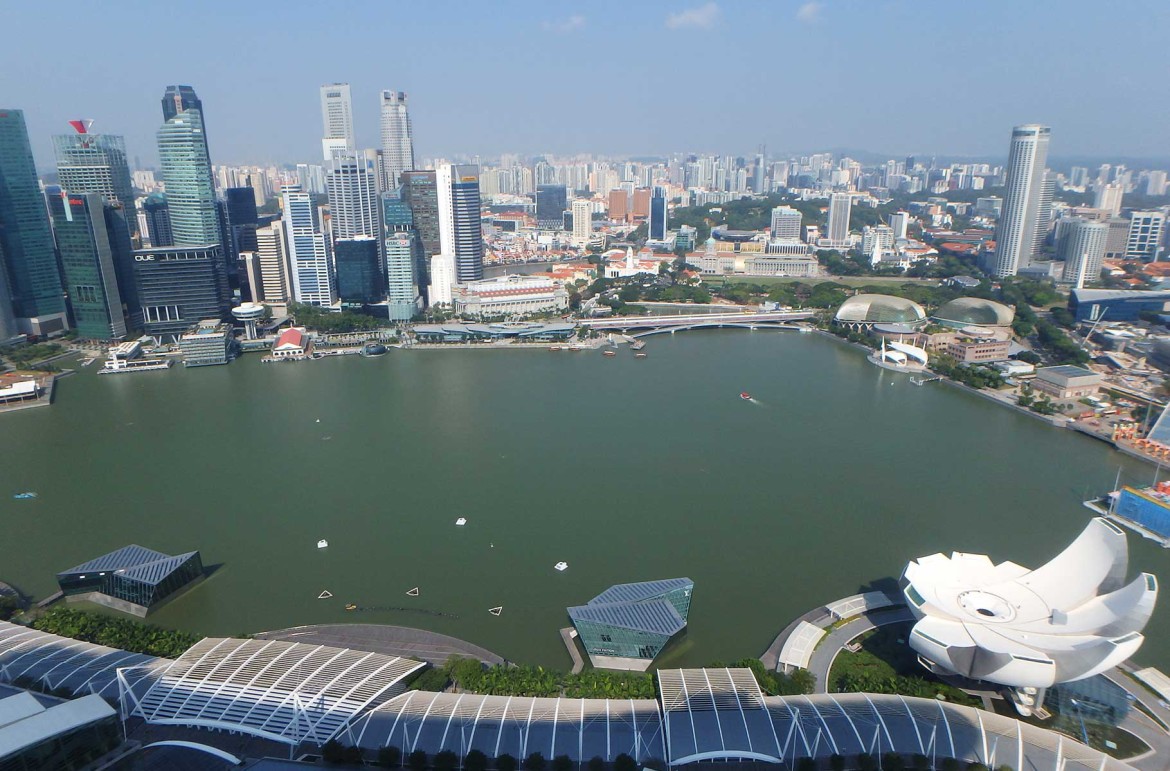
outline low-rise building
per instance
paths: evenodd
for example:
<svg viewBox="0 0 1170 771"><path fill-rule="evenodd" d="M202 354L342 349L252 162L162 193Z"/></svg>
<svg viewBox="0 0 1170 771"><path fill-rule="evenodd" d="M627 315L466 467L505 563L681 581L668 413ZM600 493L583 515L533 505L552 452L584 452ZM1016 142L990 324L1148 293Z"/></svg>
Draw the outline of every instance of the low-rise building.
<svg viewBox="0 0 1170 771"><path fill-rule="evenodd" d="M14 404L25 401L36 401L39 397L41 392L35 379L15 381L8 385L0 384L0 406Z"/></svg>
<svg viewBox="0 0 1170 771"><path fill-rule="evenodd" d="M306 358L311 352L312 342L304 327L291 327L282 332L274 344L272 350L272 356L276 359L290 359L297 360Z"/></svg>
<svg viewBox="0 0 1170 771"><path fill-rule="evenodd" d="M568 294L562 283L544 276L534 275L507 275L499 277L469 282L457 288L454 297L455 311L460 314L479 318L563 311L568 309Z"/></svg>
<svg viewBox="0 0 1170 771"><path fill-rule="evenodd" d="M88 601L138 616L143 617L181 590L203 578L204 572L199 551L172 556L137 545L130 545L57 574L58 585L68 601Z"/></svg>
<svg viewBox="0 0 1170 771"><path fill-rule="evenodd" d="M12 694L4 688L0 693L0 768L21 771L28 769L71 769L87 767L122 744L122 735L117 712L100 695L90 694L68 701L47 701L25 690Z"/></svg>
<svg viewBox="0 0 1170 771"><path fill-rule="evenodd" d="M1012 341L1003 339L976 337L959 337L948 342L945 348L946 354L962 364L995 362L1008 359Z"/></svg>
<svg viewBox="0 0 1170 771"><path fill-rule="evenodd" d="M1068 365L1037 368L1035 379L1031 382L1036 390L1058 399L1073 399L1092 395L1098 392L1103 376L1086 368Z"/></svg>
<svg viewBox="0 0 1170 771"><path fill-rule="evenodd" d="M818 260L814 257L803 255L799 256L795 255L768 254L749 257L744 260L744 276L782 276L811 278L822 275L822 270Z"/></svg>
<svg viewBox="0 0 1170 771"><path fill-rule="evenodd" d="M227 364L231 360L234 338L231 325L212 319L202 321L191 330L179 337L179 347L183 354L185 367Z"/></svg>
<svg viewBox="0 0 1170 771"><path fill-rule="evenodd" d="M645 671L669 641L686 627L694 583L688 578L674 579L615 585L592 599L586 605L568 608L568 613L594 666L615 669Z"/></svg>

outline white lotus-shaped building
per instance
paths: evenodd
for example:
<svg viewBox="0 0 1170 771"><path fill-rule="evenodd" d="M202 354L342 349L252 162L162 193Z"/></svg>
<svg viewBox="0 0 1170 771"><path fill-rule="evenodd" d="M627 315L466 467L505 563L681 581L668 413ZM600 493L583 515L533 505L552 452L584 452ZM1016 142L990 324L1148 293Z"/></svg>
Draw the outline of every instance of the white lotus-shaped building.
<svg viewBox="0 0 1170 771"><path fill-rule="evenodd" d="M972 678L1017 688L1040 688L1093 676L1118 664L1138 651L1144 639L1141 632L1153 612L1157 595L1157 579L1147 572L1125 585L1128 560L1126 534L1105 518L1095 518L1072 544L1046 564L1033 571L1008 561L996 565L985 555L958 553L932 555L909 562L903 574L904 595L917 620L908 641L927 666Z"/></svg>

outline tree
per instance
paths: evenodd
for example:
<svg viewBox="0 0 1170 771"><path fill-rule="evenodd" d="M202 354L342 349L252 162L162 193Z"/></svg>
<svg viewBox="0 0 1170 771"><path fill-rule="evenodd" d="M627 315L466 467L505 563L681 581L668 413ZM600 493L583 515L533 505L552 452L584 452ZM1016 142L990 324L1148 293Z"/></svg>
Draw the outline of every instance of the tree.
<svg viewBox="0 0 1170 771"><path fill-rule="evenodd" d="M523 767L523 771L544 771L547 764L545 759L540 752L533 752L524 760Z"/></svg>
<svg viewBox="0 0 1170 771"><path fill-rule="evenodd" d="M834 753L830 756L829 761L831 771L845 771L846 765L846 760L843 755Z"/></svg>
<svg viewBox="0 0 1170 771"><path fill-rule="evenodd" d="M811 757L802 757L798 759L795 767L795 771L817 771L818 767L816 759Z"/></svg>
<svg viewBox="0 0 1170 771"><path fill-rule="evenodd" d="M322 746L321 753L322 759L328 764L335 765L343 762L343 754L345 749L341 743L334 739L331 739Z"/></svg>
<svg viewBox="0 0 1170 771"><path fill-rule="evenodd" d="M415 750L409 754L407 763L410 771L425 771L428 767L428 758L425 750Z"/></svg>
<svg viewBox="0 0 1170 771"><path fill-rule="evenodd" d="M572 771L574 763L568 755L563 754L555 756L551 764L552 771Z"/></svg>
<svg viewBox="0 0 1170 771"><path fill-rule="evenodd" d="M962 765L956 758L947 758L943 759L940 765L940 771L962 771Z"/></svg>
<svg viewBox="0 0 1170 771"><path fill-rule="evenodd" d="M931 763L929 758L923 754L917 753L912 756L912 765L915 771L929 771L931 767Z"/></svg>
<svg viewBox="0 0 1170 771"><path fill-rule="evenodd" d="M434 756L432 764L435 771L454 771L459 764L459 758L452 750L442 750Z"/></svg>
<svg viewBox="0 0 1170 771"><path fill-rule="evenodd" d="M882 755L881 765L882 771L903 771L905 764L902 755L896 752L887 752Z"/></svg>
<svg viewBox="0 0 1170 771"><path fill-rule="evenodd" d="M401 766L401 750L396 746L385 746L380 748L377 754L377 762L379 766L387 768L397 768Z"/></svg>
<svg viewBox="0 0 1170 771"><path fill-rule="evenodd" d="M625 753L620 753L615 759L613 765L614 771L637 771L638 765L637 761L632 757Z"/></svg>
<svg viewBox="0 0 1170 771"><path fill-rule="evenodd" d="M464 771L485 771L487 767L488 761L486 754L479 750L473 749L465 756L463 765Z"/></svg>
<svg viewBox="0 0 1170 771"><path fill-rule="evenodd" d="M496 764L495 764L497 771L517 771L517 759L509 754L502 754L496 758Z"/></svg>
<svg viewBox="0 0 1170 771"><path fill-rule="evenodd" d="M862 752L857 755L857 764L859 771L874 771L877 769L878 765L876 758L871 754L867 752Z"/></svg>
<svg viewBox="0 0 1170 771"><path fill-rule="evenodd" d="M605 771L606 767L605 761L599 756L594 756L589 760L587 765L588 771Z"/></svg>
<svg viewBox="0 0 1170 771"><path fill-rule="evenodd" d="M1034 365L1039 365L1042 361L1041 357L1033 351L1023 351L1016 355L1017 360Z"/></svg>
<svg viewBox="0 0 1170 771"><path fill-rule="evenodd" d="M361 765L364 761L363 753L359 746L347 746L342 749L341 756L341 763L351 765Z"/></svg>

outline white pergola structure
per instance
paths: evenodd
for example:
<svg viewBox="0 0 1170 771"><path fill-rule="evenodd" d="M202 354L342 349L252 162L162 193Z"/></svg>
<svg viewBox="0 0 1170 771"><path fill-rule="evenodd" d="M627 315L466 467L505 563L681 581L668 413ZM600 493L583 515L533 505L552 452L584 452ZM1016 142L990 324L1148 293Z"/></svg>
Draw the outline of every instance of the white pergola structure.
<svg viewBox="0 0 1170 771"><path fill-rule="evenodd" d="M426 664L405 658L354 650L278 641L207 637L175 660L121 669L118 674L120 707L124 718L139 717L151 724L191 726L240 732L294 746L306 741L320 746L356 716L402 692L401 680Z"/></svg>

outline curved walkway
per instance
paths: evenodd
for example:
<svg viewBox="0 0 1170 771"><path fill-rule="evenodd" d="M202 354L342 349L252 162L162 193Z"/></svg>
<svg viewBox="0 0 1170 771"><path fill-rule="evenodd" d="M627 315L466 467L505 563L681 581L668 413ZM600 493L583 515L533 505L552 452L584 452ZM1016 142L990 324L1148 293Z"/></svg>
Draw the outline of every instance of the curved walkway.
<svg viewBox="0 0 1170 771"><path fill-rule="evenodd" d="M353 624L326 624L301 626L258 633L253 637L260 639L288 641L360 650L424 660L433 664L443 664L452 656L475 658L489 665L506 663L503 658L481 647L454 637L414 628L385 625Z"/></svg>
<svg viewBox="0 0 1170 771"><path fill-rule="evenodd" d="M822 639L813 653L810 661L809 670L816 678L816 693L828 693L828 680L833 662L842 649L850 642L866 632L881 626L912 621L914 617L906 606L896 606L863 614L835 629Z"/></svg>

